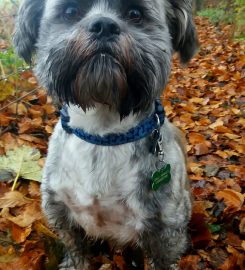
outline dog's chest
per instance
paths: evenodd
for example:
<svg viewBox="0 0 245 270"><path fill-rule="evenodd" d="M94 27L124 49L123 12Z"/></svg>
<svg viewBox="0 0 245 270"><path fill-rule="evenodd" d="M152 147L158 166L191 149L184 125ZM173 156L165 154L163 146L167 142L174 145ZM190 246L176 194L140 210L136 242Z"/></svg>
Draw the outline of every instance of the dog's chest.
<svg viewBox="0 0 245 270"><path fill-rule="evenodd" d="M114 147L104 147L91 145L73 136L64 142L62 154L58 168L56 181L52 181L53 188L55 188L59 197L68 207L71 211L71 217L82 226L89 235L97 237L106 237L118 240L122 243L132 241L136 238L142 227L142 222L144 214L140 207L137 197L137 192L139 181L139 168L137 159L133 161L134 145L130 144Z"/></svg>

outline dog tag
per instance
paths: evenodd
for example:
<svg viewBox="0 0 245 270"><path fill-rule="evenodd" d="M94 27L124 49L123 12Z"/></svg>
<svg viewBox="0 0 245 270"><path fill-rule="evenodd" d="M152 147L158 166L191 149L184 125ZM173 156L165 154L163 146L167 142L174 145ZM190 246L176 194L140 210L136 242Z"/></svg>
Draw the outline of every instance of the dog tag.
<svg viewBox="0 0 245 270"><path fill-rule="evenodd" d="M165 164L164 167L159 170L155 171L152 176L152 190L157 191L160 187L161 185L169 183L171 180L171 168L170 164Z"/></svg>

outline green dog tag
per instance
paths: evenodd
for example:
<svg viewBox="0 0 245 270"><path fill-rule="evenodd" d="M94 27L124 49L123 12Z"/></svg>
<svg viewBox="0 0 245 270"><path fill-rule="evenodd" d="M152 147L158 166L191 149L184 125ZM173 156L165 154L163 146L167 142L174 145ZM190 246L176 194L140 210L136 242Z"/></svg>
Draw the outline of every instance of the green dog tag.
<svg viewBox="0 0 245 270"><path fill-rule="evenodd" d="M166 184L170 182L171 180L171 168L170 164L165 164L164 167L159 170L155 171L152 176L152 190L157 191L160 187L162 184Z"/></svg>

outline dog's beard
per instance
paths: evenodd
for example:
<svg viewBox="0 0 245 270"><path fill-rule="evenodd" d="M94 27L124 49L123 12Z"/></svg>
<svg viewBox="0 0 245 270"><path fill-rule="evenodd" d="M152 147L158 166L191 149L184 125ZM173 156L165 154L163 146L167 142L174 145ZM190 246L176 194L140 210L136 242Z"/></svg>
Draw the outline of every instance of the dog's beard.
<svg viewBox="0 0 245 270"><path fill-rule="evenodd" d="M153 101L160 91L165 82L164 72L160 69L160 65L165 62L160 56L155 64L155 58L147 52L144 51L144 47L140 48L135 44L129 36L122 36L118 42L110 42L103 44L95 41L91 41L91 38L83 34L82 37L71 40L68 44L61 46L57 49L53 48L49 53L48 64L48 68L49 78L47 87L51 95L56 96L61 102L70 103L80 106L84 111L95 106L95 103L101 103L117 110L122 118L126 116L131 112L135 113L148 110Z"/></svg>
<svg viewBox="0 0 245 270"><path fill-rule="evenodd" d="M121 100L126 96L127 90L127 76L124 67L112 56L106 53L98 53L93 56L87 61L78 69L77 74L75 79L72 83L71 90L71 96L74 97L74 102L78 104L85 110L89 107L93 106L95 102L105 104L115 108L119 109Z"/></svg>

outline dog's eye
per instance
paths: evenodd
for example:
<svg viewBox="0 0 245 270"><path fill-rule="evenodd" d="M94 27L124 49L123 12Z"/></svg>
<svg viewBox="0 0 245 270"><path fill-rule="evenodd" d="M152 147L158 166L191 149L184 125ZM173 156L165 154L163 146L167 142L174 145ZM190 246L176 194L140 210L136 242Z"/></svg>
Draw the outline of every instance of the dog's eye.
<svg viewBox="0 0 245 270"><path fill-rule="evenodd" d="M74 6L69 6L65 8L63 14L64 19L68 21L73 21L78 20L81 16L81 12L79 8L80 7Z"/></svg>
<svg viewBox="0 0 245 270"><path fill-rule="evenodd" d="M128 11L128 16L127 16L129 20L135 23L139 23L142 22L143 18L143 16L142 12L138 9L132 9Z"/></svg>

